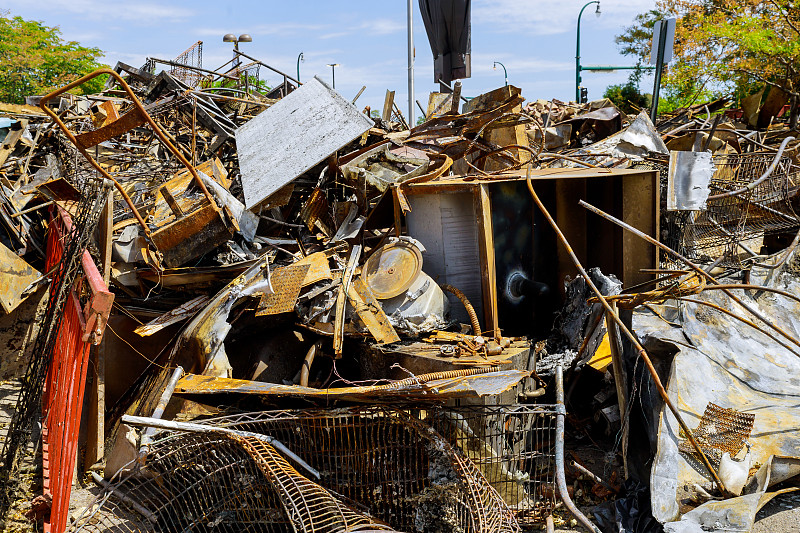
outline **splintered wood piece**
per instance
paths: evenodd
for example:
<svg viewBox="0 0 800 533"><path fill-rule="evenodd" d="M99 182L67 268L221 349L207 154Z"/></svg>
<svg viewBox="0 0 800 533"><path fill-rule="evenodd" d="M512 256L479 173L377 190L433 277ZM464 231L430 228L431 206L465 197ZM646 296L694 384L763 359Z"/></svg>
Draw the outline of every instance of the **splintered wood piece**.
<svg viewBox="0 0 800 533"><path fill-rule="evenodd" d="M353 279L347 293L348 299L358 315L364 323L372 336L381 344L388 344L401 341L395 330L389 321L380 304L365 285L360 277Z"/></svg>
<svg viewBox="0 0 800 533"><path fill-rule="evenodd" d="M300 292L302 284L311 265L298 265L294 264L277 268L270 274L270 283L274 292L269 294L264 294L256 311L256 316L271 315L289 312L293 311L296 302Z"/></svg>

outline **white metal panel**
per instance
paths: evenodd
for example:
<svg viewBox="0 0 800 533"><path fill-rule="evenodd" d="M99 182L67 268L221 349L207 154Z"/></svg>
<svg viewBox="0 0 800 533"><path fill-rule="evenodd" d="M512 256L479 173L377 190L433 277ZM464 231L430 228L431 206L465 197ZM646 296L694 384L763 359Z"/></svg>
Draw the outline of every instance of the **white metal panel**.
<svg viewBox="0 0 800 533"><path fill-rule="evenodd" d="M477 313L479 318L483 318L481 268L477 221L472 193L441 193L437 194L416 194L408 197L412 210L407 217L409 235L418 240L425 246L426 251L423 255L423 271L429 275L440 284L447 283L461 290L471 302ZM462 304L452 294L447 293L451 306L451 314L456 320L469 324L469 319Z"/></svg>
<svg viewBox="0 0 800 533"><path fill-rule="evenodd" d="M315 77L239 128L235 132L242 184L247 209L252 209L279 189L370 129L375 123L323 82Z"/></svg>

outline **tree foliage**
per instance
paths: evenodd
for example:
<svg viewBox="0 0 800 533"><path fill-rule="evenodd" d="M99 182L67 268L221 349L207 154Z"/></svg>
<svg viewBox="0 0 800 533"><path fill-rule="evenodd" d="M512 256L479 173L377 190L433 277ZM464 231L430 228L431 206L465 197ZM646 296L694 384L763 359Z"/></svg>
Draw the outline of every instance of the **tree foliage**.
<svg viewBox="0 0 800 533"><path fill-rule="evenodd" d="M97 60L102 54L101 49L85 47L74 41L63 41L58 27L49 27L37 21L27 21L17 16L13 17L0 13L0 101L23 104L25 95L41 95L67 84L88 73L103 66ZM73 91L79 94L87 94L100 91L104 82L104 77L97 77Z"/></svg>
<svg viewBox="0 0 800 533"><path fill-rule="evenodd" d="M738 97L750 94L764 84L779 88L794 97L800 97L800 0L658 0L656 9L640 15L616 40L623 54L644 58L649 55L653 23L660 18L670 16L678 17L673 61L665 72L664 81L673 96L690 100L693 96L708 90L717 95L735 93Z"/></svg>
<svg viewBox="0 0 800 533"><path fill-rule="evenodd" d="M650 98L640 92L636 84L631 81L624 84L612 85L607 87L603 96L611 101L622 111L627 114L631 114L637 112L642 109L648 107Z"/></svg>

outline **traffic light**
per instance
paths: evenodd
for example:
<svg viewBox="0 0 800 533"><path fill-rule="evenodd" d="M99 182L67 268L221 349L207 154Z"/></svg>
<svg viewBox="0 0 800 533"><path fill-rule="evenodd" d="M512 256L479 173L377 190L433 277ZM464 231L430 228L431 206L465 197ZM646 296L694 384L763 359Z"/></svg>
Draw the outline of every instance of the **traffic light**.
<svg viewBox="0 0 800 533"><path fill-rule="evenodd" d="M588 91L586 87L580 87L580 102L578 103L587 103L588 101Z"/></svg>

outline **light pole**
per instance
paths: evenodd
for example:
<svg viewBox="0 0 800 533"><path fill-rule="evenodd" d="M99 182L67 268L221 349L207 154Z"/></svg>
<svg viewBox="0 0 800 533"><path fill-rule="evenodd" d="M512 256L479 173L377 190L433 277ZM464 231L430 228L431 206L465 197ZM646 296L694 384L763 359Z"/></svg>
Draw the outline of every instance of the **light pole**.
<svg viewBox="0 0 800 533"><path fill-rule="evenodd" d="M595 12L597 17L601 15L600 8L600 4L599 0L592 0L584 5L580 11L577 21L577 34L576 57L576 102L580 101L581 66L580 63L580 23L582 14L587 7L592 4L598 4Z"/></svg>
<svg viewBox="0 0 800 533"><path fill-rule="evenodd" d="M304 55L302 51L298 56L297 61L297 80L299 84L300 82L300 62L303 61L304 63Z"/></svg>
<svg viewBox="0 0 800 533"><path fill-rule="evenodd" d="M238 51L238 42L252 42L252 37L248 34L241 34L238 38L233 34L230 33L223 36L223 42L233 42L234 46L236 63L237 70L238 69L240 62Z"/></svg>
<svg viewBox="0 0 800 533"><path fill-rule="evenodd" d="M508 81L507 70L503 63L496 61L495 61L493 65L493 70L496 70L496 66L499 64L503 69L504 72L505 86L508 86Z"/></svg>
<svg viewBox="0 0 800 533"><path fill-rule="evenodd" d="M331 64L326 65L329 66L332 68L332 88L335 89L335 67L340 66L339 64L335 63Z"/></svg>
<svg viewBox="0 0 800 533"><path fill-rule="evenodd" d="M407 0L407 34L408 56L408 122L409 128L413 128L415 123L414 96L414 54L413 31L413 4L412 0Z"/></svg>

